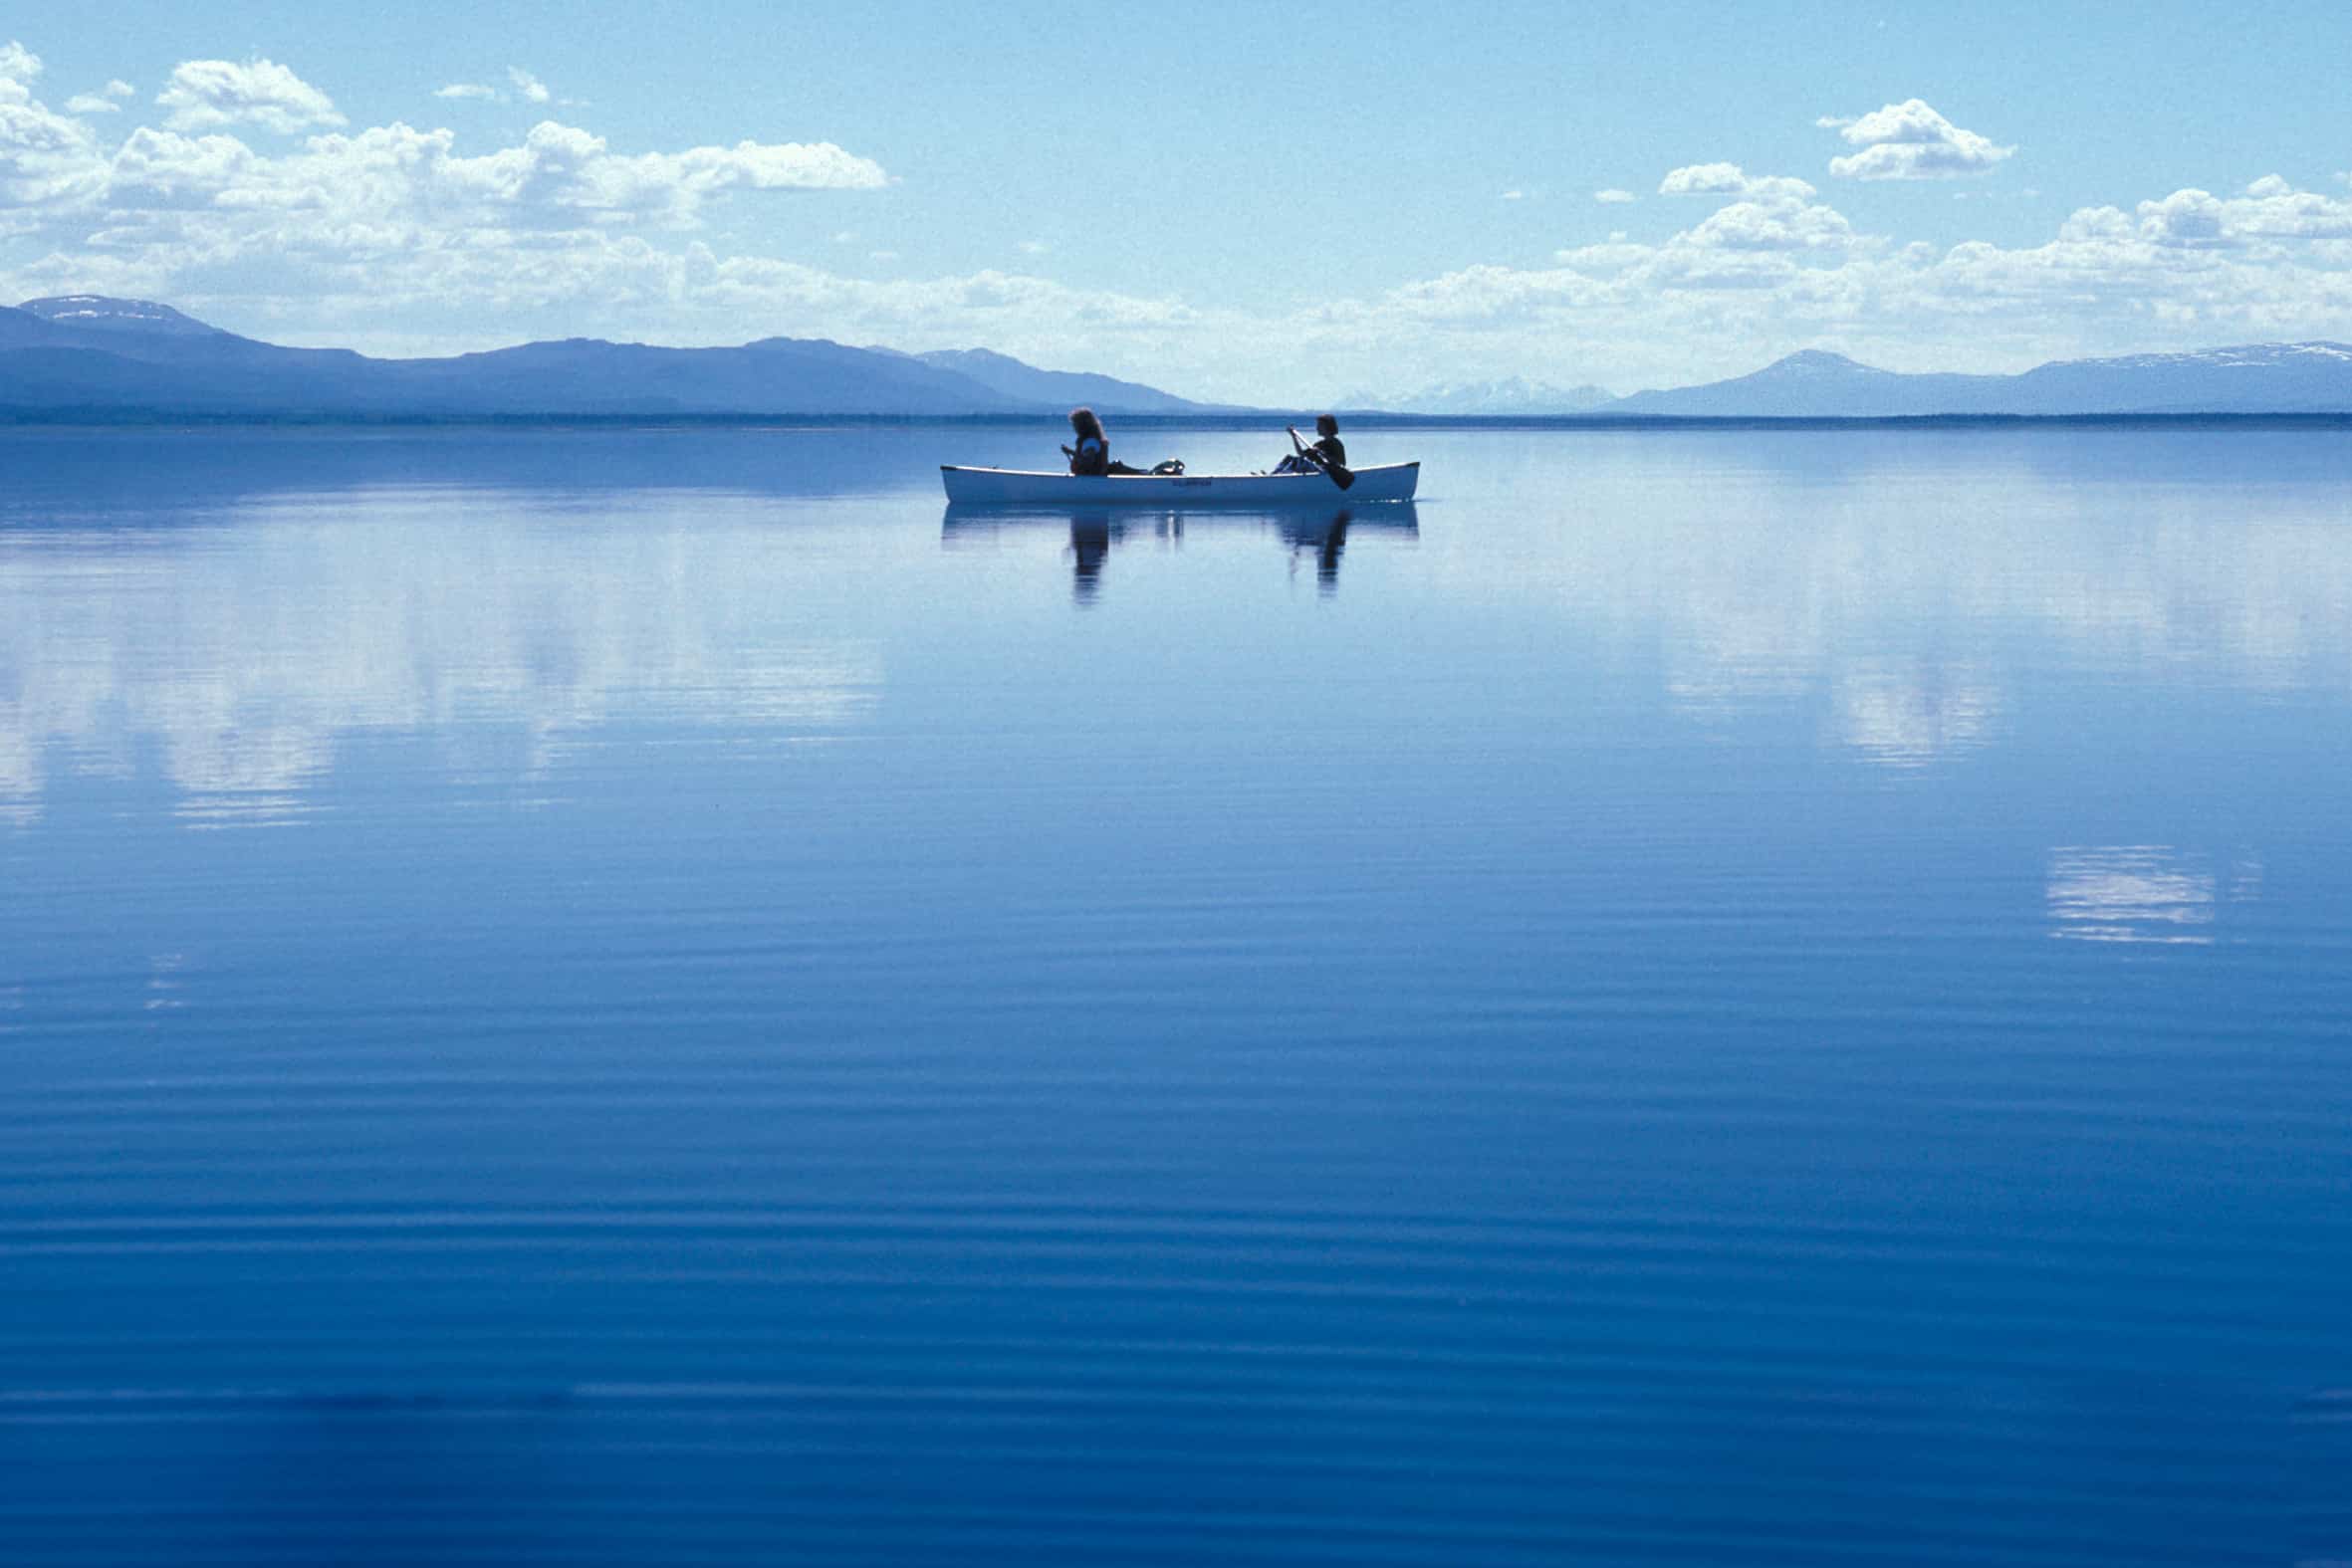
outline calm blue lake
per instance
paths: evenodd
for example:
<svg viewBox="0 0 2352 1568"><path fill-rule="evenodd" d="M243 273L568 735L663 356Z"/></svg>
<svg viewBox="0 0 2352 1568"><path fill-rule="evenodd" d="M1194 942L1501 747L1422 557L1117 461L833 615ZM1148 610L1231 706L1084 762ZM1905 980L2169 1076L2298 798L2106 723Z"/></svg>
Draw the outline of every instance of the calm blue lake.
<svg viewBox="0 0 2352 1568"><path fill-rule="evenodd" d="M12 1563L2294 1563L2352 1554L2352 441L2312 430L1350 431L1355 461L1424 460L1419 506L1352 517L947 515L935 465L1051 461L1058 426L786 432L6 433L0 449L0 1556ZM1262 468L1286 437L1129 431L1121 456Z"/></svg>

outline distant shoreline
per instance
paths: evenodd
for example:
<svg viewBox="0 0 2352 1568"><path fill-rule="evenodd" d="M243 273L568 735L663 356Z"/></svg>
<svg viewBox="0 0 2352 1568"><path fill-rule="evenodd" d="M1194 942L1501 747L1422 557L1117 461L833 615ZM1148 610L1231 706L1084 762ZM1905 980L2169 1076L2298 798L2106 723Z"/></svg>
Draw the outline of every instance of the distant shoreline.
<svg viewBox="0 0 2352 1568"><path fill-rule="evenodd" d="M939 426L1029 428L1059 424L1057 415L1031 413L948 415L830 414L530 414L372 415L327 411L263 416L183 410L64 409L37 412L0 408L0 431L210 429L285 430L578 429L588 430L812 430ZM1991 428L2352 429L2352 411L2289 413L1941 414L1868 416L1502 415L1485 416L1347 413L1347 426L1356 429L1468 429L1525 431L1966 429ZM1120 427L1257 431L1312 418L1312 411L1268 410L1254 413L1117 414L1113 421Z"/></svg>

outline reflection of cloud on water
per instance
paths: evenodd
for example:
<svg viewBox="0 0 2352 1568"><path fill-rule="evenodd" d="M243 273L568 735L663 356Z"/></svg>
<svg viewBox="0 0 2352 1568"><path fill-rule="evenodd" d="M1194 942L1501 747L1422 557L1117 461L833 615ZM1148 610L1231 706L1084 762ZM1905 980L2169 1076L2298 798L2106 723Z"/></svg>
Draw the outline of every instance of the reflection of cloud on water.
<svg viewBox="0 0 2352 1568"><path fill-rule="evenodd" d="M1720 717L1764 703L1793 701L1803 696L1816 680L1805 645L1790 643L1782 633L1787 629L1746 607L1702 606L1703 623L1688 641L1678 641L1669 657L1666 688L1678 706L1695 714Z"/></svg>
<svg viewBox="0 0 2352 1568"><path fill-rule="evenodd" d="M0 700L0 824L23 825L37 818L41 776L34 752L34 737L26 727L11 722L11 703Z"/></svg>
<svg viewBox="0 0 2352 1568"><path fill-rule="evenodd" d="M1891 767L1916 768L1971 750L1985 741L2003 701L1998 679L1983 662L1922 656L1871 658L1840 668L1839 617L1800 590L1792 600L1776 603L1760 594L1746 599L1700 595L1682 607L1691 616L1691 634L1671 639L1664 687L1675 706L1696 717L1717 721L1762 708L1801 705L1827 684L1833 736L1863 757Z"/></svg>
<svg viewBox="0 0 2352 1568"><path fill-rule="evenodd" d="M128 543L103 533L0 543L0 814L22 823L37 818L54 773L124 778L150 765L174 785L176 811L196 822L276 820L306 808L343 748L361 733L433 730L450 763L479 773L485 728L521 737L488 748L508 777L546 770L578 737L628 715L752 726L787 740L829 737L871 702L882 678L869 646L812 632L781 585L776 541L754 529L670 526L663 518L572 519L555 529L463 518L466 509L399 496L345 495L262 512L236 528L193 538L149 534Z"/></svg>
<svg viewBox="0 0 2352 1568"><path fill-rule="evenodd" d="M1467 526L1441 543L1429 569L1491 596L1539 593L1622 649L1656 650L1659 683L1674 708L1713 724L1737 716L1822 717L1823 734L1870 762L1913 769L1990 743L2021 691L2063 677L2352 694L2352 518L2334 469L2298 484L2216 483L2252 449L2221 439L2203 447L2211 470L2195 482L2151 483L2133 466L2165 440L2103 441L2061 433L1910 443L1899 437L1715 434L1579 440L1535 448L1506 494L1547 492L1569 498L1555 526L1515 532L1507 555ZM1807 470L1793 460L1804 451L1877 455L1873 464Z"/></svg>
<svg viewBox="0 0 2352 1568"><path fill-rule="evenodd" d="M2128 519L2135 525L2088 560L2081 549L2057 553L2030 612L2059 626L2077 653L2107 666L2168 676L2192 673L2256 690L2352 687L2352 539L2340 489L2330 489L2326 511L2307 519L2246 512L2227 496L2202 517L2174 497L2159 520Z"/></svg>
<svg viewBox="0 0 2352 1568"><path fill-rule="evenodd" d="M2097 942L2211 945L2219 913L2229 905L2250 903L2260 895L2260 865L2245 858L2219 872L2207 857L2163 845L2056 847L2051 853L2046 893L2053 937Z"/></svg>
<svg viewBox="0 0 2352 1568"><path fill-rule="evenodd" d="M1840 733L1844 743L1876 761L1895 767L1918 767L1981 745L1999 705L1999 692L1987 675L1969 665L1941 666L1930 664L1909 666L1879 665L1850 670L1839 679L1836 697Z"/></svg>

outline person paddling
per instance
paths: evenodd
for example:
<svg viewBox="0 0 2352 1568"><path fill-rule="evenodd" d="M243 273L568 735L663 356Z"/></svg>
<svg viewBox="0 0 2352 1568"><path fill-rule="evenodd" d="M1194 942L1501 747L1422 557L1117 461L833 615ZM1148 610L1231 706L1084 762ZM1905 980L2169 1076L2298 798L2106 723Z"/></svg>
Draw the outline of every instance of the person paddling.
<svg viewBox="0 0 2352 1568"><path fill-rule="evenodd" d="M1310 472L1327 472L1334 467L1344 471L1346 466L1345 449L1338 435L1338 423L1333 415L1325 413L1317 416L1315 424L1318 439L1281 462L1273 472L1280 473Z"/></svg>

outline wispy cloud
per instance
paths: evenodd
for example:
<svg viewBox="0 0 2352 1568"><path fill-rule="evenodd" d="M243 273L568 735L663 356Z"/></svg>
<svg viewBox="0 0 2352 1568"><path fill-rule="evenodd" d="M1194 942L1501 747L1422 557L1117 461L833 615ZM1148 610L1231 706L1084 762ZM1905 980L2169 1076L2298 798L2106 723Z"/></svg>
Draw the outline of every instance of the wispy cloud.
<svg viewBox="0 0 2352 1568"><path fill-rule="evenodd" d="M1619 188L1607 188L1595 191L1592 196L1595 201L1605 204L1623 204L1636 202L1638 198L1634 192Z"/></svg>
<svg viewBox="0 0 2352 1568"><path fill-rule="evenodd" d="M506 67L507 87L501 87L481 82L452 83L435 90L434 97L446 100L477 101L504 104L512 102L541 106L552 104L573 108L585 107L583 101L556 98L552 90L532 72L516 66Z"/></svg>
<svg viewBox="0 0 2352 1568"><path fill-rule="evenodd" d="M64 108L68 113L84 114L119 112L122 107L121 101L135 97L136 90L129 84L118 80L110 81L101 92L79 94L67 100Z"/></svg>

